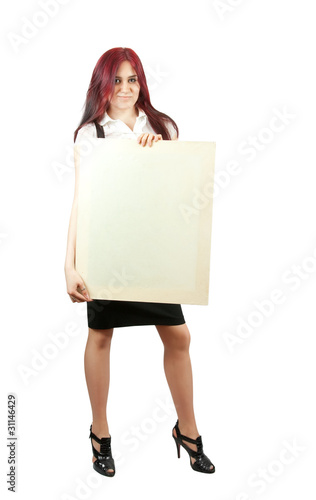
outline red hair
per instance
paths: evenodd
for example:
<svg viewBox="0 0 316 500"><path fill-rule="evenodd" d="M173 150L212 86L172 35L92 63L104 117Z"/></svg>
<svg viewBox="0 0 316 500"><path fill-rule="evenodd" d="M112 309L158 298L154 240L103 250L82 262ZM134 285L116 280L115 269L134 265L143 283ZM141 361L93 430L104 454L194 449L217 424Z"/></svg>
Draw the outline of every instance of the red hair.
<svg viewBox="0 0 316 500"><path fill-rule="evenodd" d="M151 103L146 78L142 64L138 56L132 49L124 47L116 47L105 52L98 60L93 72L87 93L83 115L80 123L74 133L74 142L80 128L89 123L94 122L99 122L110 107L110 101L114 91L116 74L119 66L125 60L129 61L134 70L137 75L140 86L139 96L135 105L147 114L149 122L156 134L161 134L164 140L171 140L170 134L166 126L166 122L171 122L175 129L178 137L179 133L177 125L171 117L155 109Z"/></svg>

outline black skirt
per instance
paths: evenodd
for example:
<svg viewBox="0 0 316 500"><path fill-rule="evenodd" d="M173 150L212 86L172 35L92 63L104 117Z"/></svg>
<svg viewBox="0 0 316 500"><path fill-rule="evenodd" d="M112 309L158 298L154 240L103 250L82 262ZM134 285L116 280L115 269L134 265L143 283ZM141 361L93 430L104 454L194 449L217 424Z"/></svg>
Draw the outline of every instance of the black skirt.
<svg viewBox="0 0 316 500"><path fill-rule="evenodd" d="M117 327L144 325L177 325L184 324L185 322L181 306L180 304L142 302L132 301L107 300L94 299L93 301L87 302L87 316L89 328L96 329L107 329Z"/></svg>

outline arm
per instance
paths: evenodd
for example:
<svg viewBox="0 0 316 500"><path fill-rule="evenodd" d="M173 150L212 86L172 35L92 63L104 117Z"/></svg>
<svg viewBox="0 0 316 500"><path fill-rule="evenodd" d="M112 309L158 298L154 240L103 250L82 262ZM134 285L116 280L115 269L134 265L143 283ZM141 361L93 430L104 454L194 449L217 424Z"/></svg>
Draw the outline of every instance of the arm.
<svg viewBox="0 0 316 500"><path fill-rule="evenodd" d="M76 247L75 249L76 241L76 237L77 215L77 208L78 204L76 199L74 199L71 212L69 226L68 231L67 246L65 262L64 267L65 273L67 270L71 270L75 269L75 257Z"/></svg>
<svg viewBox="0 0 316 500"><path fill-rule="evenodd" d="M79 171L76 159L75 157L75 190L70 219L68 232L67 245L66 255L64 268L65 272L75 269L76 242L77 224L77 219L78 197L79 175Z"/></svg>
<svg viewBox="0 0 316 500"><path fill-rule="evenodd" d="M79 179L79 160L75 154L74 160L75 168L75 190L73 203L70 218L68 233L67 246L65 262L64 266L65 270L74 270L76 261L75 259L76 255L76 244L77 222L78 195ZM76 144L81 140L87 138L96 137L95 125L90 123L79 129L76 140Z"/></svg>
<svg viewBox="0 0 316 500"><path fill-rule="evenodd" d="M85 283L76 269L76 246L77 224L78 200L79 174L78 158L75 151L75 190L70 219L68 232L66 256L65 260L64 269L66 281L67 291L72 301L75 302L92 301L87 290L85 288Z"/></svg>

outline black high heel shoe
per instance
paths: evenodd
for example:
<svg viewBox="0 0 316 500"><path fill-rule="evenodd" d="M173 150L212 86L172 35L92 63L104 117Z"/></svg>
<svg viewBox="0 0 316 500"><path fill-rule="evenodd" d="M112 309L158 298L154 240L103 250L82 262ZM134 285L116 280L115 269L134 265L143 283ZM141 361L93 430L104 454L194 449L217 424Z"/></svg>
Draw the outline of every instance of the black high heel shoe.
<svg viewBox="0 0 316 500"><path fill-rule="evenodd" d="M203 450L202 437L198 436L195 440L181 434L179 429L178 419L172 431L172 435L175 441L177 449L178 458L180 458L180 444L187 451L190 456L196 459L193 464L190 457L190 464L192 469L199 472L206 473L215 473L215 467L210 460L204 453ZM183 440L187 441L197 446L197 451L192 449L183 442ZM175 438L173 431L175 429L177 436ZM214 466L211 468L209 467Z"/></svg>
<svg viewBox="0 0 316 500"><path fill-rule="evenodd" d="M89 438L91 438L91 442L92 446L93 454L97 459L93 462L93 468L98 472L103 475L111 477L115 475L115 466L111 451L111 437L106 437L98 438L92 431L92 423L90 429L90 433ZM93 445L92 439L93 439L100 444L100 451L96 450L96 449ZM108 469L113 469L113 471L109 472Z"/></svg>

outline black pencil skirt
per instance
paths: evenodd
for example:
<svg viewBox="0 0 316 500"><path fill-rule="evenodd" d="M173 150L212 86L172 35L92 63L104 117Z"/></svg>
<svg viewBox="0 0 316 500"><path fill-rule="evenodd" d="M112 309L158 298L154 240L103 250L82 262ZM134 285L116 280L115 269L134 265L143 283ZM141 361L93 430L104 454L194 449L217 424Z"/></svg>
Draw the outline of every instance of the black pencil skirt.
<svg viewBox="0 0 316 500"><path fill-rule="evenodd" d="M183 314L182 309L180 304L141 302L133 301L105 300L95 299L87 303L87 311L88 327L94 329L107 329L117 327L144 325L177 325L184 324L185 320Z"/></svg>

